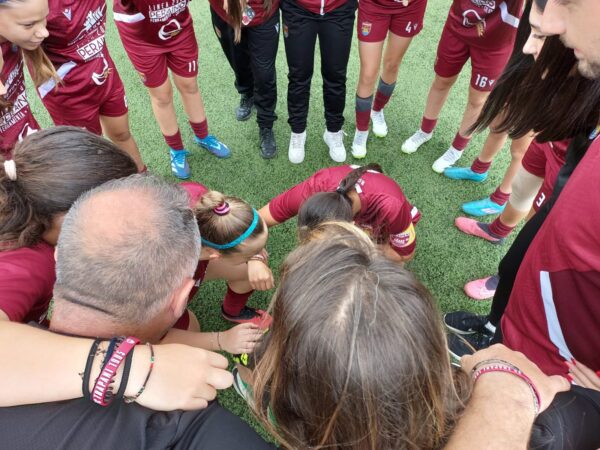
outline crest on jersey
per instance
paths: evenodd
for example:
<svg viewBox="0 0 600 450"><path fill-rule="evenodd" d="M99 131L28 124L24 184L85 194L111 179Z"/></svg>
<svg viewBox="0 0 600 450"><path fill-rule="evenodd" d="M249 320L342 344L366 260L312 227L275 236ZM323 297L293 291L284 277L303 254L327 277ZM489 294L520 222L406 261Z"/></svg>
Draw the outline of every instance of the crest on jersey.
<svg viewBox="0 0 600 450"><path fill-rule="evenodd" d="M71 8L66 8L63 10L63 14L70 22L72 19L72 13Z"/></svg>
<svg viewBox="0 0 600 450"><path fill-rule="evenodd" d="M180 23L175 19L171 19L168 23L161 27L158 33L160 39L165 41L171 39L179 34L182 30Z"/></svg>
<svg viewBox="0 0 600 450"><path fill-rule="evenodd" d="M361 27L361 33L363 36L367 36L370 34L372 27L372 23L370 22L362 22Z"/></svg>
<svg viewBox="0 0 600 450"><path fill-rule="evenodd" d="M249 25L254 18L256 14L252 7L249 5L247 5L242 14L242 24L245 26Z"/></svg>

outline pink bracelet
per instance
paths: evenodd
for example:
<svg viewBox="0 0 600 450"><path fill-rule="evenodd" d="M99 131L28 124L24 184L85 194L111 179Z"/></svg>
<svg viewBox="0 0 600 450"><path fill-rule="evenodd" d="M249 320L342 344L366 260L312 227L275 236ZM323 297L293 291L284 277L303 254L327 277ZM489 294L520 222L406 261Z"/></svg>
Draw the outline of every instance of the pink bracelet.
<svg viewBox="0 0 600 450"><path fill-rule="evenodd" d="M127 356L140 341L139 339L130 336L125 339L116 349L111 356L109 360L103 368L95 383L92 393L92 400L93 402L102 406L108 406L112 401L107 394L112 392L111 386L120 366L125 360Z"/></svg>
<svg viewBox="0 0 600 450"><path fill-rule="evenodd" d="M528 386L532 393L534 404L534 411L536 418L540 411L541 399L537 389L530 378L517 367L511 364L502 364L492 363L492 364L481 367L471 373L474 383L483 375L487 373L500 372L508 373L518 377L524 381Z"/></svg>

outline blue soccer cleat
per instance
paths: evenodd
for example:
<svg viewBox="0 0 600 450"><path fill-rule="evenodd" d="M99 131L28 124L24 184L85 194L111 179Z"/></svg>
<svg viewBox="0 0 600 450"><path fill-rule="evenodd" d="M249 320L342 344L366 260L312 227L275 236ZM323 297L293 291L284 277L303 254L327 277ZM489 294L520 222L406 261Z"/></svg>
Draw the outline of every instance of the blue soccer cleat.
<svg viewBox="0 0 600 450"><path fill-rule="evenodd" d="M488 197L483 199L465 203L462 206L462 210L466 213L470 215L479 217L489 215L498 214L502 212L505 208L506 204L500 205L494 202Z"/></svg>
<svg viewBox="0 0 600 450"><path fill-rule="evenodd" d="M451 179L458 180L465 180L477 182L482 182L486 180L489 172L480 173L474 172L471 168L467 167L450 167L445 169L443 174L447 177Z"/></svg>
<svg viewBox="0 0 600 450"><path fill-rule="evenodd" d="M232 155L228 147L217 139L214 135L208 134L203 140L195 136L196 143L207 150L211 153L219 158L228 158Z"/></svg>
<svg viewBox="0 0 600 450"><path fill-rule="evenodd" d="M181 179L188 179L190 176L190 168L187 161L186 156L190 153L186 150L176 150L170 149L171 170L174 176Z"/></svg>

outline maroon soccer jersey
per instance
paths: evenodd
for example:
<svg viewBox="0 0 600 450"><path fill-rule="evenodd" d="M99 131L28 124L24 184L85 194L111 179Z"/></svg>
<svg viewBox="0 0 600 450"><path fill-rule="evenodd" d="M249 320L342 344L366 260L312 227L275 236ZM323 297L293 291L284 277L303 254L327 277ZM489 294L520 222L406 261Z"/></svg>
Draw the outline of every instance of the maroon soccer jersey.
<svg viewBox="0 0 600 450"><path fill-rule="evenodd" d="M472 45L490 49L496 49L508 46L512 47L523 8L523 0L454 0L449 13L447 24L450 30Z"/></svg>
<svg viewBox="0 0 600 450"><path fill-rule="evenodd" d="M574 358L595 371L600 371L600 191L598 187L598 174L600 170L600 139L596 139L569 179L556 203L531 244L520 267L502 323L504 343L511 348L522 352L548 374L566 375L568 371L564 361Z"/></svg>
<svg viewBox="0 0 600 450"><path fill-rule="evenodd" d="M0 309L8 316L11 321L20 322L28 322L32 321L39 322L44 318L51 300L55 279L55 271L54 248L46 243L42 242L32 247L26 247L13 250L0 251Z"/></svg>
<svg viewBox="0 0 600 450"><path fill-rule="evenodd" d="M413 10L424 11L428 0L408 0L404 2L403 0L361 0L359 3L359 9L363 10L370 13L379 14L399 14L412 11Z"/></svg>
<svg viewBox="0 0 600 450"><path fill-rule="evenodd" d="M415 238L411 226L419 217L417 210L408 201L399 185L392 179L380 173L373 171L368 171L360 178L355 187L361 201L361 210L354 218L355 223L370 234L380 244L388 237L391 246L401 255L411 254L414 247ZM320 192L334 192L345 176L357 167L343 165L320 170L306 180L300 183L276 197L269 204L269 210L273 218L278 222L284 222L297 214L303 202L313 195Z"/></svg>
<svg viewBox="0 0 600 450"><path fill-rule="evenodd" d="M268 13L265 9L263 0L249 0L245 9L243 12L242 22L242 26L251 27L261 25L279 11L280 0L274 0L270 11ZM223 0L209 0L210 5L220 18L231 25L230 19L223 7Z"/></svg>
<svg viewBox="0 0 600 450"><path fill-rule="evenodd" d="M9 159L14 145L28 135L39 129L39 126L32 113L27 99L23 68L24 64L21 50L9 42L5 42L0 45L2 53L3 65L0 74L0 79L4 85L7 92L3 99L13 104L8 111L0 111L0 153L4 158Z"/></svg>
<svg viewBox="0 0 600 450"><path fill-rule="evenodd" d="M188 8L189 0L114 0L114 17L117 22L123 22L135 28L127 28L131 33L136 34L141 41L155 45L166 46L183 31L192 26L192 18Z"/></svg>

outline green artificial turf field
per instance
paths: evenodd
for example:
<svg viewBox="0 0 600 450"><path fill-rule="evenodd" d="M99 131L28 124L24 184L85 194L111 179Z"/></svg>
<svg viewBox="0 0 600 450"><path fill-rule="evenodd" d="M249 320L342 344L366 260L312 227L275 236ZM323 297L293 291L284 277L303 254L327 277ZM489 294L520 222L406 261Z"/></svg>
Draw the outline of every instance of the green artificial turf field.
<svg viewBox="0 0 600 450"><path fill-rule="evenodd" d="M460 233L453 225L454 218L459 215L461 202L482 198L491 193L500 181L509 159L508 151L501 152L491 170L491 176L482 184L452 181L431 171L431 163L449 147L462 117L470 74L470 67L465 68L442 113L433 139L412 156L400 152L400 146L419 126L428 90L433 77L433 65L438 41L451 1L429 1L424 29L414 40L403 62L394 95L384 111L390 131L385 140L370 136L367 158L359 163L377 162L401 185L407 197L421 210L423 217L417 227L418 243L416 257L408 266L432 292L442 311L468 309L484 313L489 303L476 303L466 297L462 289L466 281L494 273L511 240L502 247ZM254 116L243 124L235 120L234 110L240 100L233 84L233 74L222 52L211 25L208 1L196 0L191 3L200 50L199 80L205 103L210 130L231 148L233 155L229 160L219 160L196 146L183 109L176 98L176 107L184 141L191 152L192 179L220 191L242 197L258 208L267 203L272 197L321 168L333 165L322 137L324 126L319 56L317 50L308 125L305 163L298 165L289 164L287 156L290 129L287 123L287 69L282 36L277 63L279 96L277 110L279 118L274 127L279 149L278 158L267 161L259 157L258 132ZM150 171L171 180L167 149L153 116L147 92L125 54L109 12L107 39L109 48L125 84L129 104L131 129ZM224 330L230 325L220 317L220 303L225 292L224 282L206 282L192 305L204 330ZM349 163L354 163L350 151L354 128L354 96L360 66L355 35L348 70L345 129ZM272 229L268 245L272 268L275 273L284 257L295 247L295 220ZM221 403L262 431L244 403L231 388L219 394ZM480 149L486 135L475 136L458 165L469 165ZM41 126L49 126L51 122L35 93L30 92L29 97ZM250 305L267 308L272 292L258 292L250 299Z"/></svg>

